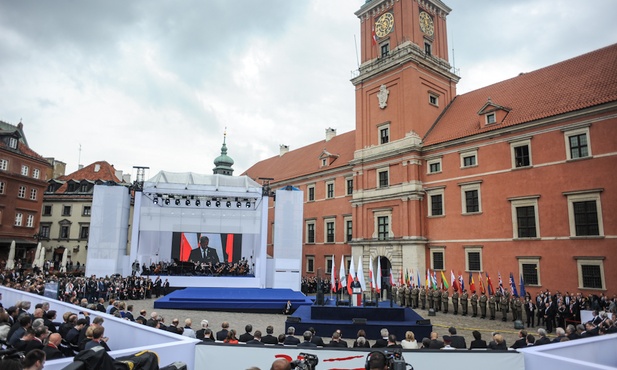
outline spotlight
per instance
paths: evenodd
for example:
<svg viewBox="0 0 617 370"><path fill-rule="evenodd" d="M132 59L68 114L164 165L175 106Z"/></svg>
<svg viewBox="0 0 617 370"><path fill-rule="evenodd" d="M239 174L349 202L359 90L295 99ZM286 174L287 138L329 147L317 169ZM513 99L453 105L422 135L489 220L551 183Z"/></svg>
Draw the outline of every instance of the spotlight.
<svg viewBox="0 0 617 370"><path fill-rule="evenodd" d="M175 199L175 205L180 205L180 199Z"/></svg>
<svg viewBox="0 0 617 370"><path fill-rule="evenodd" d="M206 201L206 206L209 207L211 206L211 201L209 200Z"/></svg>
<svg viewBox="0 0 617 370"><path fill-rule="evenodd" d="M158 199L156 196L153 200L154 205L155 204L158 204Z"/></svg>
<svg viewBox="0 0 617 370"><path fill-rule="evenodd" d="M229 208L231 207L231 201L227 201L226 203L226 207Z"/></svg>
<svg viewBox="0 0 617 370"><path fill-rule="evenodd" d="M248 200L245 205L246 205L246 208L250 208L251 206L251 204Z"/></svg>
<svg viewBox="0 0 617 370"><path fill-rule="evenodd" d="M198 208L200 205L200 201L198 198L195 202L195 204Z"/></svg>
<svg viewBox="0 0 617 370"><path fill-rule="evenodd" d="M190 206L190 201L188 198L185 202L186 206Z"/></svg>
<svg viewBox="0 0 617 370"><path fill-rule="evenodd" d="M220 207L221 203L220 200L216 200L216 204L215 202L216 207Z"/></svg>
<svg viewBox="0 0 617 370"><path fill-rule="evenodd" d="M242 205L243 204L239 201L237 201L236 204L237 208L240 208Z"/></svg>
<svg viewBox="0 0 617 370"><path fill-rule="evenodd" d="M170 199L166 198L168 199L165 199L164 203L166 204L164 205L169 205L170 203Z"/></svg>

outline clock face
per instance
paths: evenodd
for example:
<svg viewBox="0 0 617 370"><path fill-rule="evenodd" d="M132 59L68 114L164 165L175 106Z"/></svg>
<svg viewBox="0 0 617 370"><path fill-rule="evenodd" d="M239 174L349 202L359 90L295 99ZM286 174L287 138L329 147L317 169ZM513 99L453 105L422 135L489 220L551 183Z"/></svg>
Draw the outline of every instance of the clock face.
<svg viewBox="0 0 617 370"><path fill-rule="evenodd" d="M432 36L434 32L434 26L432 18L429 14L423 11L422 11L419 16L420 20L420 29L428 36Z"/></svg>
<svg viewBox="0 0 617 370"><path fill-rule="evenodd" d="M394 24L394 16L390 13L385 13L379 17L375 23L375 33L379 38L383 37L387 35L392 31Z"/></svg>

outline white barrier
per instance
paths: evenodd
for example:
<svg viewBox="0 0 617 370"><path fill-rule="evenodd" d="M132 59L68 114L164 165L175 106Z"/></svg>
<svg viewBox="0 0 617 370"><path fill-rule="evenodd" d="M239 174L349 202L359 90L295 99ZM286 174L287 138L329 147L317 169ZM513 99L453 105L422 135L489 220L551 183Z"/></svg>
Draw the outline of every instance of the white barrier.
<svg viewBox="0 0 617 370"><path fill-rule="evenodd" d="M88 310L71 304L24 292L0 286L0 292L2 292L2 303L6 308L18 301L30 301L33 308L37 303L49 302L51 310L57 311L57 318L61 321L62 315L68 311L76 313L87 311L91 316L91 320L98 315L104 318L105 336L109 337L108 344L111 350L110 355L116 357L130 355L143 350L150 350L156 352L162 366L180 360L186 363L189 369L195 369L195 344L198 340L186 337L114 317L114 316L95 311ZM45 365L45 370L60 370L74 360L71 358L47 361Z"/></svg>

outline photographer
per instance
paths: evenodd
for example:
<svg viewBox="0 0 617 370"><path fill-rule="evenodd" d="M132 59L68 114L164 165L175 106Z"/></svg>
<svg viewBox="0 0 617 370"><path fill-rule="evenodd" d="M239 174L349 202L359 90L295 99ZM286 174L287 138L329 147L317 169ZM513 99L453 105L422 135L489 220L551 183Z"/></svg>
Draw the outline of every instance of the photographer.
<svg viewBox="0 0 617 370"><path fill-rule="evenodd" d="M381 352L374 352L370 353L367 359L367 368L371 370L386 370L388 369L387 364L387 360L385 354Z"/></svg>

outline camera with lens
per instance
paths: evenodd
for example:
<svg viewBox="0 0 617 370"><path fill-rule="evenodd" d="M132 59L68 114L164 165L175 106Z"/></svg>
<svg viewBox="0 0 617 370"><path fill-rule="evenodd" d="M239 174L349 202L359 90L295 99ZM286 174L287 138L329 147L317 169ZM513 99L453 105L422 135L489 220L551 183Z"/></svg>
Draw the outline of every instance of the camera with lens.
<svg viewBox="0 0 617 370"><path fill-rule="evenodd" d="M319 361L317 356L313 354L304 353L300 353L297 360L295 360L290 363L291 369L306 370L314 370L317 365Z"/></svg>
<svg viewBox="0 0 617 370"><path fill-rule="evenodd" d="M406 370L408 365L405 360L402 354L402 351L398 350L394 351L389 351L385 350L384 353L386 359L387 365L389 370ZM411 370L414 368L410 365L411 366Z"/></svg>

